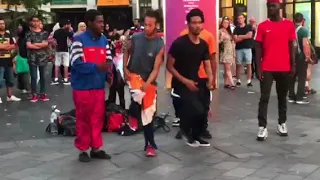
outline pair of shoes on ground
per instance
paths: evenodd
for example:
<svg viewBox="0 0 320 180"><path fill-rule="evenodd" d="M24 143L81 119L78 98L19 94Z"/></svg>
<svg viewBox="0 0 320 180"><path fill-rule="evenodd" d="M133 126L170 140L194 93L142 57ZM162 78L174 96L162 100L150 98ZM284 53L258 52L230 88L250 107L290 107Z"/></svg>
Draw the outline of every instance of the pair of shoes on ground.
<svg viewBox="0 0 320 180"><path fill-rule="evenodd" d="M87 152L81 152L79 155L79 161L82 162L90 162L92 158L93 159L99 159L110 160L111 158L111 156L104 151L103 150L93 151L93 149L90 153L90 158L89 155Z"/></svg>
<svg viewBox="0 0 320 180"><path fill-rule="evenodd" d="M259 141L263 141L267 139L268 135L268 131L266 127L259 127L259 131L257 136L257 140ZM280 136L284 137L288 136L288 132L287 127L285 123L281 123L283 124L279 124L277 128L277 132Z"/></svg>

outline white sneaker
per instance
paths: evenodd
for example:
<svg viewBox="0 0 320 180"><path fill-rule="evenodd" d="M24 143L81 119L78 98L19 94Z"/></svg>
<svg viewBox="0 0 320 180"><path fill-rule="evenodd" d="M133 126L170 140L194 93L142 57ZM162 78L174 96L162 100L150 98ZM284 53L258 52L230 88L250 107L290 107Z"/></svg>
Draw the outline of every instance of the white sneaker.
<svg viewBox="0 0 320 180"><path fill-rule="evenodd" d="M191 141L193 140L190 140L186 141L186 144L191 147L200 147L200 143L197 141L195 140Z"/></svg>
<svg viewBox="0 0 320 180"><path fill-rule="evenodd" d="M2 104L2 100L0 96L0 104Z"/></svg>
<svg viewBox="0 0 320 180"><path fill-rule="evenodd" d="M285 123L284 123L280 125L278 125L277 131L280 136L288 136L288 131Z"/></svg>
<svg viewBox="0 0 320 180"><path fill-rule="evenodd" d="M22 90L21 91L22 94L27 94L29 92L25 89L24 89Z"/></svg>
<svg viewBox="0 0 320 180"><path fill-rule="evenodd" d="M7 97L7 101L10 102L17 102L21 101L21 99L16 97L17 96L12 95L9 99L9 97Z"/></svg>
<svg viewBox="0 0 320 180"><path fill-rule="evenodd" d="M268 133L267 128L261 127L259 127L259 131L257 136L257 140L259 141L263 141L268 137Z"/></svg>

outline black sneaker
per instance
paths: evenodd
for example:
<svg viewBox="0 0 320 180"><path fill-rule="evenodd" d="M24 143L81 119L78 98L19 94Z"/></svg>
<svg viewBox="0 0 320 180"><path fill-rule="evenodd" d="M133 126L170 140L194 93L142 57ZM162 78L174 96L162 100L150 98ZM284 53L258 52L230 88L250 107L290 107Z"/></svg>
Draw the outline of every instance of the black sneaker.
<svg viewBox="0 0 320 180"><path fill-rule="evenodd" d="M68 79L64 79L63 82L64 85L70 85L71 84L69 80Z"/></svg>
<svg viewBox="0 0 320 180"><path fill-rule="evenodd" d="M199 147L200 145L200 143L193 138L191 137L193 136L189 136L191 135L185 133L184 131L180 130L180 132L183 138L184 136L187 141L186 142L186 143L188 146L193 147Z"/></svg>
<svg viewBox="0 0 320 180"><path fill-rule="evenodd" d="M179 118L175 118L172 123L172 126L175 127L179 127L180 125L180 119Z"/></svg>
<svg viewBox="0 0 320 180"><path fill-rule="evenodd" d="M247 87L253 87L253 84L251 82L247 84Z"/></svg>
<svg viewBox="0 0 320 180"><path fill-rule="evenodd" d="M296 104L302 105L306 105L310 103L310 101L306 99L298 101L296 101Z"/></svg>
<svg viewBox="0 0 320 180"><path fill-rule="evenodd" d="M199 142L199 146L202 147L210 147L211 146L210 143L200 138L198 138L195 140Z"/></svg>
<svg viewBox="0 0 320 180"><path fill-rule="evenodd" d="M58 85L59 84L59 80L57 79L55 79L51 81L51 85Z"/></svg>
<svg viewBox="0 0 320 180"><path fill-rule="evenodd" d="M236 85L238 87L242 86L241 85L241 82L237 82Z"/></svg>
<svg viewBox="0 0 320 180"><path fill-rule="evenodd" d="M111 158L112 157L105 152L106 151L100 150L98 151L91 151L90 153L90 157L93 159L101 159L110 160Z"/></svg>
<svg viewBox="0 0 320 180"><path fill-rule="evenodd" d="M181 140L182 139L182 135L180 131L178 131L177 136L176 134L175 138Z"/></svg>
<svg viewBox="0 0 320 180"><path fill-rule="evenodd" d="M288 103L295 103L296 102L294 98L290 98L289 96Z"/></svg>
<svg viewBox="0 0 320 180"><path fill-rule="evenodd" d="M79 154L79 161L82 162L90 162L91 160L88 154L89 153L83 152Z"/></svg>
<svg viewBox="0 0 320 180"><path fill-rule="evenodd" d="M201 137L205 139L212 139L212 136L208 130L207 130L201 134Z"/></svg>

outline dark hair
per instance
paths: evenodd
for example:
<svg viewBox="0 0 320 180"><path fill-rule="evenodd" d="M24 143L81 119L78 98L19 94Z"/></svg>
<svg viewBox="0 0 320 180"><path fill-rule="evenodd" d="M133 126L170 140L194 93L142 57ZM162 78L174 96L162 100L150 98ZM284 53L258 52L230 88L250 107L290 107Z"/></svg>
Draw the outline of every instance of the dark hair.
<svg viewBox="0 0 320 180"><path fill-rule="evenodd" d="M230 21L230 19L229 18L225 16L226 17L223 17L221 22L219 26L219 30L220 29L224 27L222 25L225 20L229 21L229 27L226 28L228 29L226 29L229 34L233 40L233 34L231 30Z"/></svg>
<svg viewBox="0 0 320 180"><path fill-rule="evenodd" d="M294 14L294 22L299 23L301 23L305 20L303 14L301 13L298 13Z"/></svg>
<svg viewBox="0 0 320 180"><path fill-rule="evenodd" d="M36 18L40 20L40 18L38 16L34 15L30 17L29 21L31 21L35 18Z"/></svg>
<svg viewBox="0 0 320 180"><path fill-rule="evenodd" d="M136 18L133 20L140 22L140 18Z"/></svg>
<svg viewBox="0 0 320 180"><path fill-rule="evenodd" d="M238 17L243 16L246 20L246 15L242 13L238 14L237 18Z"/></svg>
<svg viewBox="0 0 320 180"><path fill-rule="evenodd" d="M6 21L5 20L3 17L0 17L0 20Z"/></svg>
<svg viewBox="0 0 320 180"><path fill-rule="evenodd" d="M203 11L198 8L194 8L196 9L193 9L187 14L186 19L189 24L191 22L191 18L194 17L198 16L199 17L202 19L202 23L203 23L205 22L204 15Z"/></svg>
<svg viewBox="0 0 320 180"><path fill-rule="evenodd" d="M67 25L67 20L63 19L62 18L59 22L59 24L60 28L61 28L66 25Z"/></svg>
<svg viewBox="0 0 320 180"><path fill-rule="evenodd" d="M159 11L155 10L148 10L145 15L145 17L148 17L155 18L157 23L160 23L162 20L161 13L160 15Z"/></svg>
<svg viewBox="0 0 320 180"><path fill-rule="evenodd" d="M103 15L100 11L93 9L88 10L85 14L85 17L84 17L86 25L87 24L88 24L89 21L93 22L96 18L97 16L101 16Z"/></svg>

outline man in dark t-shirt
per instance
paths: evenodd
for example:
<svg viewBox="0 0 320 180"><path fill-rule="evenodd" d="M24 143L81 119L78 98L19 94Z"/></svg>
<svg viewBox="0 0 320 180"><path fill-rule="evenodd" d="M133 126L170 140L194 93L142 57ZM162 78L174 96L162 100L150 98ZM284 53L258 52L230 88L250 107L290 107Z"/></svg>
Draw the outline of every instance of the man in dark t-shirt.
<svg viewBox="0 0 320 180"><path fill-rule="evenodd" d="M252 77L252 66L251 68L252 60L252 52L251 48L253 47L253 33L252 26L248 25L246 25L245 20L245 16L242 14L238 16L238 25L235 29L233 33L234 33L234 37L236 44L236 54L237 60L236 62L237 66L236 73L237 77L237 81L236 85L241 87L241 82L240 77L242 66L244 63L247 67L247 85L248 87L252 87L251 79Z"/></svg>
<svg viewBox="0 0 320 180"><path fill-rule="evenodd" d="M11 34L6 31L5 23L4 19L0 18L0 88L2 88L5 84L7 88L7 101L19 101L22 99L15 97L12 93L12 87L14 86L14 82L13 63L12 59L13 59L11 51L16 48L15 47L15 41ZM2 102L2 100L0 96L0 105Z"/></svg>
<svg viewBox="0 0 320 180"><path fill-rule="evenodd" d="M53 37L56 41L57 43L55 57L55 64L54 62L55 68L55 76L51 84L59 84L58 79L61 64L64 68L64 76L63 83L66 85L70 85L70 83L68 79L69 57L68 39L70 39L73 37L73 33L69 30L69 25L66 20L65 22L64 20L59 23L59 24L61 28L55 31Z"/></svg>
<svg viewBox="0 0 320 180"><path fill-rule="evenodd" d="M168 56L167 67L168 71L173 75L172 85L175 94L180 95L182 106L178 111L181 122L180 124L181 132L187 139L187 145L193 147L206 146L210 146L210 143L203 140L200 137L203 127L204 122L207 117L207 112L205 108L206 104L205 96L202 90L203 83L210 89L212 88L212 81L213 81L211 69L209 49L207 43L199 37L204 21L204 13L199 9L192 9L187 15L188 28L189 30L188 34L180 37L173 42L170 48ZM198 72L201 62L203 62L205 67L206 73L208 76L207 82L203 82L200 79Z"/></svg>

